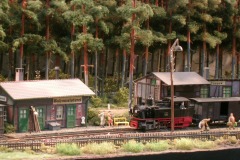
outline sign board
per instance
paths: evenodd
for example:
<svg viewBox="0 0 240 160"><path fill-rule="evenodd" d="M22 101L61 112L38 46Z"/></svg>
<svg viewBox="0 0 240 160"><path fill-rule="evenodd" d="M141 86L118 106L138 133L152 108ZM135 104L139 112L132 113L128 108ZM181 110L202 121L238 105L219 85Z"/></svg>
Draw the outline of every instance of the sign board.
<svg viewBox="0 0 240 160"><path fill-rule="evenodd" d="M211 85L218 85L219 86L226 85L226 81L210 81L211 83Z"/></svg>
<svg viewBox="0 0 240 160"><path fill-rule="evenodd" d="M82 97L80 96L77 96L73 97L65 97L53 98L53 104L69 104L82 103Z"/></svg>
<svg viewBox="0 0 240 160"><path fill-rule="evenodd" d="M0 96L0 101L5 102L7 102L7 98L4 96Z"/></svg>

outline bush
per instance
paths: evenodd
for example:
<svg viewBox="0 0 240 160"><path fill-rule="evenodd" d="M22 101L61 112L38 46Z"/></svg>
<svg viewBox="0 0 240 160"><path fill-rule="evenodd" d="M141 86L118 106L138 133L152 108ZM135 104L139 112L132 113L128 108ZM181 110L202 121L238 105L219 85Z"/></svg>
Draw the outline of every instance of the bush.
<svg viewBox="0 0 240 160"><path fill-rule="evenodd" d="M13 125L8 123L4 123L4 133L14 133L15 131L15 129Z"/></svg>
<svg viewBox="0 0 240 160"><path fill-rule="evenodd" d="M89 125L94 125L98 126L100 123L100 118L98 116L98 111L97 113L96 109L89 108L88 110L87 117L88 117L87 120Z"/></svg>
<svg viewBox="0 0 240 160"><path fill-rule="evenodd" d="M116 148L115 148L116 146L112 143L104 142L99 144L95 143L92 143L85 146L81 148L82 152L86 154L95 154L102 155L107 154L114 153L116 152Z"/></svg>
<svg viewBox="0 0 240 160"><path fill-rule="evenodd" d="M191 150L195 147L194 146L192 139L182 138L180 139L176 139L175 141L175 145L176 149L183 150Z"/></svg>
<svg viewBox="0 0 240 160"><path fill-rule="evenodd" d="M148 151L162 151L166 150L170 148L170 146L167 141L161 141L157 142L152 143L154 142L151 143L148 143L145 145L145 149Z"/></svg>
<svg viewBox="0 0 240 160"><path fill-rule="evenodd" d="M128 89L124 87L122 88L120 88L118 92L115 94L114 98L114 102L118 104L123 104L128 103L128 101L129 89Z"/></svg>
<svg viewBox="0 0 240 160"><path fill-rule="evenodd" d="M79 155L81 154L81 150L80 149L77 145L72 143L72 144L67 143L63 143L61 144L57 144L56 148L56 152L61 154L64 155Z"/></svg>
<svg viewBox="0 0 240 160"><path fill-rule="evenodd" d="M45 153L52 154L56 153L56 147L47 146L43 143L42 143L40 148L40 152L41 151Z"/></svg>
<svg viewBox="0 0 240 160"><path fill-rule="evenodd" d="M238 141L236 137L237 136L232 136L228 137L228 139L231 144L236 144Z"/></svg>
<svg viewBox="0 0 240 160"><path fill-rule="evenodd" d="M195 148L202 149L211 149L216 147L216 144L212 141L207 141L195 140L194 143Z"/></svg>
<svg viewBox="0 0 240 160"><path fill-rule="evenodd" d="M93 96L92 96L90 100L92 107L97 108L103 107L103 103L101 98L96 96L97 97Z"/></svg>
<svg viewBox="0 0 240 160"><path fill-rule="evenodd" d="M122 145L122 149L127 152L131 152L136 153L142 152L144 149L144 145L141 143L139 143L134 140L130 140L130 141Z"/></svg>
<svg viewBox="0 0 240 160"><path fill-rule="evenodd" d="M11 148L6 147L4 146L0 146L0 152L12 152L15 151Z"/></svg>

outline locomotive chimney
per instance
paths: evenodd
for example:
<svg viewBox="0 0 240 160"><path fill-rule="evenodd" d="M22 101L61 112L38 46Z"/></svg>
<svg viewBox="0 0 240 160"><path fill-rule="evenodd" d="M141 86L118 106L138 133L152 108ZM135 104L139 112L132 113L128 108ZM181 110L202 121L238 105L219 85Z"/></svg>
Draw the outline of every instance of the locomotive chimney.
<svg viewBox="0 0 240 160"><path fill-rule="evenodd" d="M23 81L23 75L24 69L22 68L16 68L15 71L15 81Z"/></svg>

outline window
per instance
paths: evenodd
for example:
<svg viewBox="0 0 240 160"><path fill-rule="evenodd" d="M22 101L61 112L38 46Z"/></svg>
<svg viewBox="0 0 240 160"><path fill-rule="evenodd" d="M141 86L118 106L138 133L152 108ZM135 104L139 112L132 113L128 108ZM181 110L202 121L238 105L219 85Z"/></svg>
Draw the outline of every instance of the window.
<svg viewBox="0 0 240 160"><path fill-rule="evenodd" d="M37 108L36 110L38 114L38 117L41 117L42 119L43 115L43 109L41 108Z"/></svg>
<svg viewBox="0 0 240 160"><path fill-rule="evenodd" d="M200 90L200 97L203 98L207 98L208 96L208 87L206 86L202 86Z"/></svg>
<svg viewBox="0 0 240 160"><path fill-rule="evenodd" d="M224 87L223 88L223 97L231 97L231 94L232 90L230 86L226 86Z"/></svg>
<svg viewBox="0 0 240 160"><path fill-rule="evenodd" d="M22 120L22 118L26 118L27 116L26 109L22 110L20 110L20 115L19 116Z"/></svg>
<svg viewBox="0 0 240 160"><path fill-rule="evenodd" d="M63 119L63 106L57 106L56 117L56 119Z"/></svg>

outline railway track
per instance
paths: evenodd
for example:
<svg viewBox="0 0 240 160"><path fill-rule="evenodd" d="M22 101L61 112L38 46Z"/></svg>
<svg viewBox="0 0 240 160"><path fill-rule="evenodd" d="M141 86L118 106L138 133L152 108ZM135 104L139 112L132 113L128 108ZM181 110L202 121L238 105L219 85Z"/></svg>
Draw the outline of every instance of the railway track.
<svg viewBox="0 0 240 160"><path fill-rule="evenodd" d="M217 138L224 137L234 136L238 139L240 139L240 128L236 128L235 130L228 130L226 127L222 128L217 127L213 128L209 131L200 132L200 130L195 127L190 127L186 129L177 129L172 133L169 129L161 130L154 130L146 132L138 131L131 128L109 128L98 130L76 131L61 132L51 133L40 133L32 134L28 135L18 136L18 138L10 136L5 136L0 142L0 146L5 146L10 148L19 149L23 149L29 147L34 150L39 150L42 144L53 147L59 143L76 143L81 146L85 145L89 143L93 143L110 142L116 145L120 145L130 140L135 140L144 143L152 141L157 141L166 139L187 138L201 139L212 140L216 140Z"/></svg>
<svg viewBox="0 0 240 160"><path fill-rule="evenodd" d="M163 128L156 130L150 130L146 132L140 131L142 130L137 130L130 128L109 128L107 127L103 129L86 130L66 131L51 132L51 131L47 132L43 132L28 134L22 134L22 135L17 133L13 135L9 136L5 133L1 139L1 142L23 142L36 141L40 142L64 140L86 139L92 139L101 138L110 137L108 138L115 137L124 137L139 136L139 137L143 136L143 137L147 135L152 136L158 135L159 136L172 136L181 134L184 135L190 134L194 135L195 134L199 134L200 132L196 125L194 125L184 129L175 129L174 133L170 132L169 128ZM211 125L211 130L207 132L202 132L205 133L212 134L216 134L220 132L229 132L229 131L225 126L221 125ZM236 129L231 131L231 132L235 132L239 131L240 133L240 128L236 128Z"/></svg>

